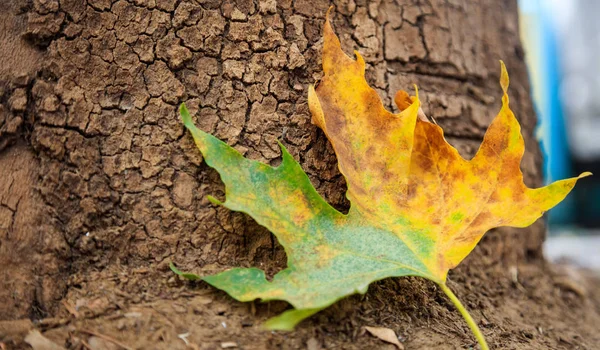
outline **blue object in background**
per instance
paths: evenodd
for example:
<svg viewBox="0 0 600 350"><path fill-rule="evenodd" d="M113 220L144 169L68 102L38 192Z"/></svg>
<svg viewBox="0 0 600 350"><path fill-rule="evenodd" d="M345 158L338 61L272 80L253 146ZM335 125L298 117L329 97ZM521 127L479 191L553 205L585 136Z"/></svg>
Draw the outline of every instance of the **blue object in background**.
<svg viewBox="0 0 600 350"><path fill-rule="evenodd" d="M567 132L560 95L561 66L559 60L559 53L557 47L557 39L552 20L552 13L547 5L548 1L532 0L519 0L521 36L526 54L526 60L532 85L532 94L538 118L538 124L537 137L540 142L544 158L544 176L547 183L573 176L572 171ZM575 198L571 195L549 212L549 224L567 224L575 222Z"/></svg>

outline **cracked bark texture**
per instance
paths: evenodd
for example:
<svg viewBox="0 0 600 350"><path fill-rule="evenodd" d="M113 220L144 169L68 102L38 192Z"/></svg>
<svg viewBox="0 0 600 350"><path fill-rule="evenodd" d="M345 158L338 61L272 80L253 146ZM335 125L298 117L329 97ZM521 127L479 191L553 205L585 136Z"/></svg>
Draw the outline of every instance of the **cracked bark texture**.
<svg viewBox="0 0 600 350"><path fill-rule="evenodd" d="M217 173L206 166L176 113L178 104L185 101L202 129L222 139L248 157L271 164L280 162L276 140L281 140L300 163L319 192L339 210L347 209L344 181L338 171L335 156L323 133L310 123L306 88L320 78L321 30L327 8L334 4L333 23L346 51L359 50L367 61L367 78L389 108L395 91L418 83L425 113L434 117L463 156L472 156L500 106L499 59L504 59L511 75L511 105L522 123L527 149L522 165L528 186L541 185L541 155L533 134L535 123L523 54L518 34L516 1L406 0L276 0L36 0L12 6L26 40L35 45L43 60L32 67L3 72L0 94L0 166L3 180L0 189L0 260L3 266L0 297L7 302L0 307L0 319L43 318L68 314L74 304L84 315L102 315L133 305L178 297L187 290L168 270L169 261L203 275L236 266L258 266L272 274L285 265L285 254L269 233L246 216L210 204L205 195L225 195ZM494 286L476 281L485 274L526 263L542 266L541 249L545 226L541 221L524 230L501 229L490 233L450 278L466 283L471 307L479 308L474 293L494 294ZM404 304L427 302L420 295L435 289L424 281L405 279L398 283L409 291ZM371 287L372 298L397 294L382 282ZM431 316L425 311L401 311L417 320ZM83 300L95 300L95 308L78 305ZM459 335L468 338L464 328Z"/></svg>

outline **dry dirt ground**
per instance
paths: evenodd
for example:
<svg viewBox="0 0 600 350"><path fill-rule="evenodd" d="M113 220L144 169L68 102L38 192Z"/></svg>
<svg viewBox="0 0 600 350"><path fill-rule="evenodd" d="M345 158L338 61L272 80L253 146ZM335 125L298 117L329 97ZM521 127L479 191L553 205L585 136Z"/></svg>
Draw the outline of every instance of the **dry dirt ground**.
<svg viewBox="0 0 600 350"><path fill-rule="evenodd" d="M366 295L350 297L302 323L294 333L261 331L260 322L286 309L286 303L239 303L205 284L184 282L169 272L168 263L173 260L183 269L205 274L236 266L260 266L271 275L284 266L285 256L270 234L247 217L210 205L205 195L224 195L217 174L206 167L175 114L178 102L187 101L202 128L225 140L250 158L276 164L279 156L275 141L280 138L302 165L321 194L341 211L348 207L343 195L345 186L324 135L309 124L305 87L319 78L319 37L328 1L269 1L87 0L0 1L0 311L0 349L30 349L24 338L35 328L44 335L36 349L52 349L50 342L65 349L221 349L229 346L244 349L394 349L364 332L364 325L393 328L407 349L475 349L474 341L463 320L433 283L414 278L389 279L372 285ZM512 74L511 100L521 119L529 150L523 164L527 184L540 185L540 153L532 136L535 125L521 49L518 40L515 1L422 1L346 1L336 1L335 25L346 48L360 48L368 62L368 79L380 92L387 105L395 89L419 82L427 114L435 116L464 156L472 155L498 106L497 58L504 58ZM587 272L546 264L540 250L545 227L541 221L525 231L504 229L488 233L474 253L449 275L449 284L475 317L493 349L600 349L600 294L596 278Z"/></svg>

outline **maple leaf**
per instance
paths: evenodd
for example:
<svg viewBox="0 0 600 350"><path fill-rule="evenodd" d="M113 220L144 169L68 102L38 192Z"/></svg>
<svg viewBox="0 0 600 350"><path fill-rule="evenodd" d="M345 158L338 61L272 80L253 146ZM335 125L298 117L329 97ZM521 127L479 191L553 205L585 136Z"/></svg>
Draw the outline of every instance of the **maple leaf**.
<svg viewBox="0 0 600 350"><path fill-rule="evenodd" d="M173 271L190 279L201 279L241 301L264 300L285 300L295 308L267 321L266 326L271 329L290 330L301 320L349 295L366 292L370 283L392 276L419 276L434 281L443 289L466 319L484 349L488 348L475 323L445 283L448 271L464 259L488 230L501 226L526 227L566 196L580 177L559 181L537 190L524 186L520 165L525 148L519 125L509 106L507 91L509 81L505 66L501 63L502 108L488 129L478 152L471 160L464 160L455 149L445 141L441 128L420 118L418 93L412 98L402 90L394 98L402 113L394 114L385 109L378 95L365 81L365 62L357 51L355 60L345 55L327 17L324 29L323 65L324 76L317 88L309 87L309 104L313 122L324 131L334 148L341 172L348 184L347 196L351 203L348 214L339 213L319 195L300 166L280 143L283 162L276 168L245 158L233 148L195 126L184 104L180 110L184 123L191 133L207 164L217 170L226 186L226 201L222 203L209 196L211 201L235 211L245 212L276 235L288 258L288 266L268 282L263 271L256 268L234 268L212 276L201 277L179 271L172 265Z"/></svg>

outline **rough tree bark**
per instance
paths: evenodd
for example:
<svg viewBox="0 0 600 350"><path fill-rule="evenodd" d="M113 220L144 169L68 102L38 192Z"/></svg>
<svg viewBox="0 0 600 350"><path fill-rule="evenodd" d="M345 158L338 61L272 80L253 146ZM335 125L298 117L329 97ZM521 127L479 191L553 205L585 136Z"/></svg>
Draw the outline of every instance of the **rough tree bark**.
<svg viewBox="0 0 600 350"><path fill-rule="evenodd" d="M337 208L346 210L345 185L326 137L311 124L306 102L307 86L320 78L321 29L327 7L335 5L333 23L346 51L360 50L367 62L367 77L390 109L394 91L419 84L426 114L434 116L450 140L466 158L473 155L500 105L499 58L505 61L511 75L511 104L521 122L527 148L522 166L528 186L541 185L541 154L532 133L536 124L518 30L516 1L420 0L223 0L50 0L18 1L0 0L3 12L0 89L0 321L0 341L23 345L21 333L6 330L24 324L20 319L42 320L37 326L59 344L74 348L82 341L102 343L103 339L85 332L92 329L137 348L184 348L187 342L211 349L229 340L244 348L298 348L307 347L379 348L382 344L360 332L363 325L389 326L405 339L408 349L451 349L475 344L464 323L433 284L415 278L392 279L374 284L365 297L352 297L313 317L292 334L263 333L254 325L286 307L283 303L243 305L204 285L190 285L174 277L167 267L170 261L202 275L235 266L259 266L272 274L285 265L285 255L269 233L245 215L210 205L205 195L224 196L218 174L207 167L177 117L176 106L185 100L201 128L218 136L252 159L276 165L279 155L276 140L281 140L301 164L320 193ZM492 347L528 349L592 347L599 342L592 325L599 320L585 285L556 277L542 259L543 221L523 230L500 229L490 233L461 266L450 274L450 284L482 325Z"/></svg>

